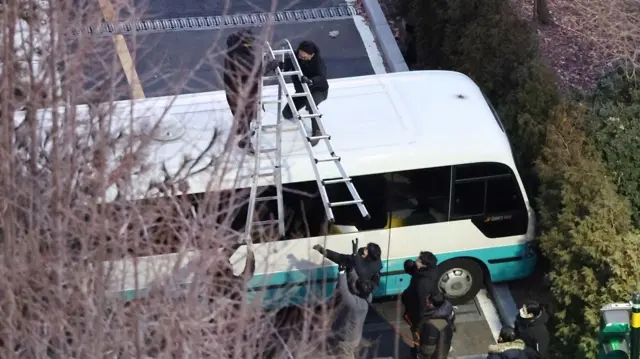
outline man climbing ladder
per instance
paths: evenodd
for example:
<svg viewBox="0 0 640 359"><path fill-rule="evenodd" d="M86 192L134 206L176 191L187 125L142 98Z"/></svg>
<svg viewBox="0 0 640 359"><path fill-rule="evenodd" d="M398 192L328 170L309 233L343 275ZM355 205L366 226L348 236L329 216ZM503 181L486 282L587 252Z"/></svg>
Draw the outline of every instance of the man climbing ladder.
<svg viewBox="0 0 640 359"><path fill-rule="evenodd" d="M258 128L256 139L256 153L248 209L244 240L249 241L255 226L278 224L280 236L284 237L285 233L283 204L282 199L281 154L282 146L281 141L282 123L281 119L290 113L290 117L296 120L298 129L301 136L306 139L305 145L311 161L319 191L329 223L335 222L332 207L356 205L362 216L368 219L370 216L351 179L346 173L330 142L331 136L327 134L321 120L321 115L318 110L313 91L308 83L321 85L316 90L316 97L320 100L324 100L328 91L328 86L324 72L310 79L306 77L304 72L298 61L298 57L303 57L312 61L314 57L318 55L317 47L302 43L302 51L295 51L287 40L285 48L280 50L275 50L267 43L267 61L277 60L277 55L282 57L284 66L276 69L276 78L278 82L278 100L266 100L260 86L261 106L270 103L278 103L278 117L275 125L262 125L262 118L259 114L255 124ZM276 199L278 205L277 218L272 220L262 221L253 221L257 202L264 202ZM326 185L341 184L346 185L352 199L347 201L331 202L327 195ZM276 196L259 196L257 190L259 177L272 177L276 191ZM275 148L262 148L260 143L262 131L276 127L276 139ZM340 174L339 178L323 178L317 166L324 163L333 163ZM275 152L273 171L268 173L259 173L261 167L260 162L264 154ZM318 158L314 152L313 148L320 140L324 140L330 157ZM292 76L296 92L291 95L287 87L285 76ZM311 136L307 133L303 121L306 117L311 119L313 128ZM304 115L300 114L298 109L306 105L308 114ZM287 106L284 111L280 112L280 106L286 102ZM270 77L264 77L262 82L270 80ZM311 54L304 50L306 48Z"/></svg>
<svg viewBox="0 0 640 359"><path fill-rule="evenodd" d="M301 83L306 83L311 91L311 95L316 106L327 99L329 86L326 76L326 66L320 55L318 47L312 41L302 41L298 46L296 53L298 62L303 75L301 78L297 76L293 76L292 81L297 94L305 92ZM297 111L306 106L307 113L313 113L310 105L306 98L302 97L297 97L292 100ZM286 58L284 62L281 66L283 71L291 71L295 69L293 62L294 58ZM312 130L312 136L316 137L321 135L316 118L311 118ZM290 120L295 117L290 105L287 105L282 114L284 118ZM315 140L310 143L314 146L320 141Z"/></svg>

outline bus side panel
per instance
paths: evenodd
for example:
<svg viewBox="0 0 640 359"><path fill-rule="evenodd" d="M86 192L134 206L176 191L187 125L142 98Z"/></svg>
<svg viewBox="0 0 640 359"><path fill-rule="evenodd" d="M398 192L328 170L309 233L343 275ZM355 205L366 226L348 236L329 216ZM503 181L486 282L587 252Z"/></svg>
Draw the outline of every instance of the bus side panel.
<svg viewBox="0 0 640 359"><path fill-rule="evenodd" d="M386 230L373 230L362 232L329 235L320 237L304 238L266 243L257 243L253 245L256 261L256 271L249 284L252 291L251 298L262 300L266 307L281 307L291 304L299 304L325 300L333 294L337 283L338 271L337 265L325 258L312 248L315 244L319 244L328 249L341 253L348 254L352 253L352 240L357 239L360 248L370 242L378 244L382 248L384 271L387 266L386 260L386 252L389 245L389 229ZM232 257L232 263L236 274L241 272L245 262L246 247L242 246ZM376 293L381 295L386 292L385 280L381 280L381 284Z"/></svg>
<svg viewBox="0 0 640 359"><path fill-rule="evenodd" d="M527 254L527 243L524 236L519 236L500 238L487 238L476 228L470 220L460 220L462 221L446 222L396 228L391 229L391 242L388 259L388 267L386 287L386 295L394 295L402 292L409 285L409 276L404 274L403 265L405 260L410 259L415 260L420 251L430 251L436 254L439 263L454 258L464 257L477 259L487 267L492 282L498 282L518 279L526 277L533 273L537 257Z"/></svg>

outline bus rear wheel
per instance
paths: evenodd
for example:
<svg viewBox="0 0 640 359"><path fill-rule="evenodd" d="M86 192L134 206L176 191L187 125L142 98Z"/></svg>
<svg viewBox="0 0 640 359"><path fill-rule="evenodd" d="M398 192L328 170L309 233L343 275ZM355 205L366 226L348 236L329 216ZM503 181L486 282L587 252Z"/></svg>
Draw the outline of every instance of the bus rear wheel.
<svg viewBox="0 0 640 359"><path fill-rule="evenodd" d="M438 279L438 287L454 305L459 305L464 304L472 300L477 294L482 287L483 283L483 271L478 263L470 259L461 258L459 259L452 259L444 262L438 266L440 275Z"/></svg>

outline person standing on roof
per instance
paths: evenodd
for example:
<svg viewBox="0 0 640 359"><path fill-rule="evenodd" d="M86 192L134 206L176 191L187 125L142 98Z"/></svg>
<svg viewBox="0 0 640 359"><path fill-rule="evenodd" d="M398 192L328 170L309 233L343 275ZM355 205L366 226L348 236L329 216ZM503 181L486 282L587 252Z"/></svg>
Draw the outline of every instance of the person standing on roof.
<svg viewBox="0 0 640 359"><path fill-rule="evenodd" d="M234 119L235 135L239 137L238 146L245 149L250 153L254 153L251 142L250 123L257 116L259 99L259 84L263 75L272 71L278 67L278 60L273 60L264 65L262 54L253 47L255 38L250 30L243 30L232 34L227 39L227 49L224 64L224 74L223 78L227 100ZM227 143L227 149L232 139L231 135Z"/></svg>
<svg viewBox="0 0 640 359"><path fill-rule="evenodd" d="M297 94L304 92L303 83L308 84L313 100L317 106L328 98L329 85L327 79L327 70L324 62L320 55L319 49L312 41L303 41L298 45L296 53L298 62L302 71L303 77L293 76L292 81ZM306 106L307 113L312 113L312 109L306 97L294 97L293 102L297 110ZM312 132L311 136L318 136L322 135L316 119L311 118ZM287 58L282 65L282 71L294 71L295 69L291 58ZM282 113L285 119L293 119L293 112L288 104L284 109ZM314 147L320 140L315 140L310 142Z"/></svg>

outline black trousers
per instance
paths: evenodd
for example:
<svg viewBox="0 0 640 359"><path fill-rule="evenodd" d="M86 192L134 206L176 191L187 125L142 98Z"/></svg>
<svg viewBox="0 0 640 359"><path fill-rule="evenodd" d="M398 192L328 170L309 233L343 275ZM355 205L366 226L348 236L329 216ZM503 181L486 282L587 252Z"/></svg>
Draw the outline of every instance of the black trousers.
<svg viewBox="0 0 640 359"><path fill-rule="evenodd" d="M293 100L296 110L300 110L302 107L306 107L306 110L311 114L311 109L308 102L306 97L297 97L293 98ZM328 91L312 91L311 94L314 101L317 106L326 99L328 95ZM283 110L282 114L285 119L293 119L293 112L288 104ZM312 128L312 133L316 134L319 130L319 127L315 118L311 118Z"/></svg>
<svg viewBox="0 0 640 359"><path fill-rule="evenodd" d="M227 92L226 95L227 101L234 119L235 134L240 137L241 142L249 140L250 134L250 127L251 121L257 116L258 100L257 96L241 101L238 95Z"/></svg>

